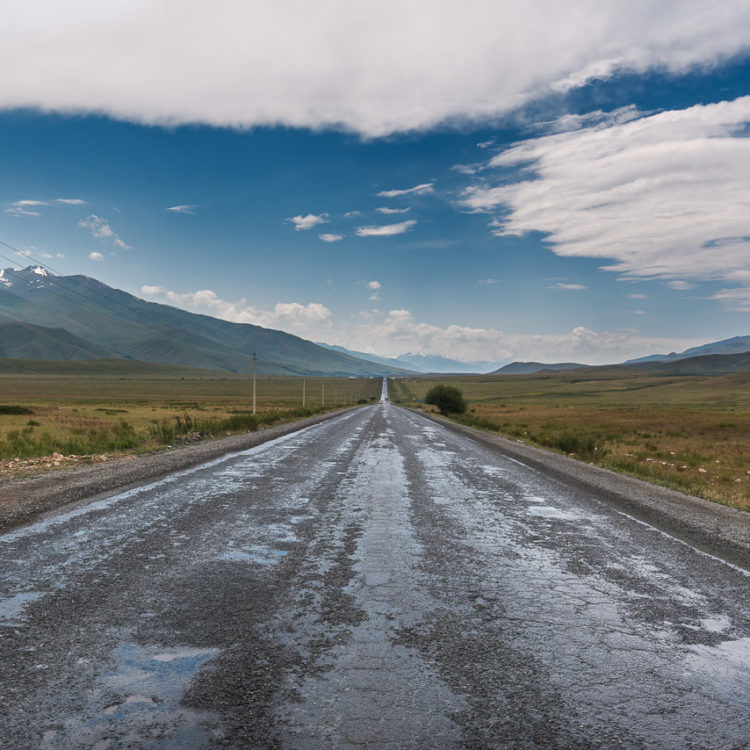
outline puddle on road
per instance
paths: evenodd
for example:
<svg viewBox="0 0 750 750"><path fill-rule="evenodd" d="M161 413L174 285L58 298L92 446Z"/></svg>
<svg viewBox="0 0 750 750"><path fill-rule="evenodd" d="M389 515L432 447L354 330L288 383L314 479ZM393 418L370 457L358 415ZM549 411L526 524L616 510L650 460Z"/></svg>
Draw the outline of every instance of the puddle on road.
<svg viewBox="0 0 750 750"><path fill-rule="evenodd" d="M541 505L537 506L530 506L527 508L527 512L532 515L550 519L569 520L573 521L582 519L581 515L571 512L561 510L561 509L545 505Z"/></svg>
<svg viewBox="0 0 750 750"><path fill-rule="evenodd" d="M739 707L746 713L750 711L750 696L747 687L750 682L750 638L743 638L732 641L726 641L717 646L695 645L690 647L690 653L685 662L685 671L694 682L703 685L713 693L718 693L729 703Z"/></svg>
<svg viewBox="0 0 750 750"><path fill-rule="evenodd" d="M0 601L0 626L17 626L24 622L26 618L24 614L24 610L27 605L39 599L44 596L44 592L32 591L27 592L21 592L10 598Z"/></svg>
<svg viewBox="0 0 750 750"><path fill-rule="evenodd" d="M216 728L217 716L209 712L194 711L181 705L180 701L192 678L207 661L218 653L218 649L143 647L129 642L120 646L113 652L111 669L100 676L84 716L72 717L64 721L64 728L48 728L44 733L40 748L87 747L105 750L121 747L158 748L180 750L184 748L205 748L213 740L221 739L221 733Z"/></svg>

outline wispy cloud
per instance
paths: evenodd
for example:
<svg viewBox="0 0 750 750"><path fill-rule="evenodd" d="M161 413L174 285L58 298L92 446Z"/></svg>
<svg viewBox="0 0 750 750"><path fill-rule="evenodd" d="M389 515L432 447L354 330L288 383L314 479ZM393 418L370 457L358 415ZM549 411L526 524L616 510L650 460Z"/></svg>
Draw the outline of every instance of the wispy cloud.
<svg viewBox="0 0 750 750"><path fill-rule="evenodd" d="M555 288L559 289L575 291L580 290L585 290L589 287L581 284L558 282L553 285L547 288Z"/></svg>
<svg viewBox="0 0 750 750"><path fill-rule="evenodd" d="M358 227L356 231L357 236L362 237L385 236L391 236L405 233L418 223L415 219L389 225L373 226L368 226Z"/></svg>
<svg viewBox="0 0 750 750"><path fill-rule="evenodd" d="M394 189L381 191L377 193L377 196L390 198L408 195L420 195L434 192L434 183L423 183L410 188L402 189Z"/></svg>
<svg viewBox="0 0 750 750"><path fill-rule="evenodd" d="M411 207L401 208L377 207L376 211L382 214L390 215L395 214L403 214L408 213L411 209Z"/></svg>
<svg viewBox="0 0 750 750"><path fill-rule="evenodd" d="M89 230L94 237L101 239L110 240L113 244L122 249L131 249L129 245L124 242L112 228L107 220L94 214L92 214L85 219L79 221L78 226Z"/></svg>
<svg viewBox="0 0 750 750"><path fill-rule="evenodd" d="M296 231L303 230L308 230L319 224L327 223L328 219L328 214L324 213L319 215L311 214L294 216L286 219L286 221L292 223Z"/></svg>
<svg viewBox="0 0 750 750"><path fill-rule="evenodd" d="M486 279L481 279L477 281L478 284L483 285L496 285L498 282L499 284L498 279L492 278L484 278Z"/></svg>
<svg viewBox="0 0 750 750"><path fill-rule="evenodd" d="M103 254L99 252L95 251L92 251L88 256L89 259L93 261L102 261L104 258Z"/></svg>
<svg viewBox="0 0 750 750"><path fill-rule="evenodd" d="M676 289L687 289L694 282L719 280L750 287L747 260L750 250L747 221L750 186L750 138L745 137L750 118L750 97L635 118L628 117L518 143L491 159L488 166L498 169L525 167L522 180L497 186L479 185L466 189L462 204L472 210L504 213L491 224L497 236L542 232L553 251L561 256L612 259L601 268L621 274L623 279L662 278Z"/></svg>
<svg viewBox="0 0 750 750"><path fill-rule="evenodd" d="M692 284L683 280L676 280L666 283L669 287L676 290L683 291L694 289L694 284Z"/></svg>
<svg viewBox="0 0 750 750"><path fill-rule="evenodd" d="M173 213L193 215L197 206L188 204L181 204L165 208L165 210Z"/></svg>
<svg viewBox="0 0 750 750"><path fill-rule="evenodd" d="M35 209L39 207L48 206L49 204L45 201L26 199L11 202L4 210L4 213L14 216L32 216L36 217L41 215L41 213Z"/></svg>
<svg viewBox="0 0 750 750"><path fill-rule="evenodd" d="M339 234L331 233L318 234L318 238L325 242L331 243L339 241L343 239L343 235Z"/></svg>
<svg viewBox="0 0 750 750"><path fill-rule="evenodd" d="M77 206L85 205L88 202L84 200L76 198L59 198L55 199L56 204L57 203L66 205Z"/></svg>
<svg viewBox="0 0 750 750"><path fill-rule="evenodd" d="M647 295L639 293L629 294L629 298L632 299L638 300L642 300L647 298Z"/></svg>

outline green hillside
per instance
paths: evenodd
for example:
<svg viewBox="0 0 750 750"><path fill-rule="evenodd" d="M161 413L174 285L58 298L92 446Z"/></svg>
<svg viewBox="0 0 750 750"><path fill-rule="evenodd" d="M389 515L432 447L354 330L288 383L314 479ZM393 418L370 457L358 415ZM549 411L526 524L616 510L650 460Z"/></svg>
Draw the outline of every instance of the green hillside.
<svg viewBox="0 0 750 750"><path fill-rule="evenodd" d="M50 338L37 329L30 337L29 353L12 348L6 356L32 356L45 359L77 359L89 351L89 356L138 359L142 361L249 373L253 366L252 354L257 353L257 371L262 374L374 377L401 374L405 371L324 348L294 335L253 325L234 323L143 300L84 276L54 276L39 268L30 267L21 271L5 270L4 286L0 286L0 321L13 321L51 329L63 329L68 335L50 333Z"/></svg>

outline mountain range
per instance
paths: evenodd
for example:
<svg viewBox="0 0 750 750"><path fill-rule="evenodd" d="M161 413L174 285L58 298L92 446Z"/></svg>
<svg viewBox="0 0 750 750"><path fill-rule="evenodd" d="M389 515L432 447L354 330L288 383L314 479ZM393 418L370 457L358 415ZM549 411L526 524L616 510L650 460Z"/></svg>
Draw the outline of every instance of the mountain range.
<svg viewBox="0 0 750 750"><path fill-rule="evenodd" d="M253 353L257 354L257 371L262 374L277 374L374 377L409 373L407 369L381 364L322 347L294 335L249 324L234 323L143 300L86 276L56 276L41 266L30 266L22 270L0 269L0 357L68 360L103 358L118 358L248 373L253 367Z"/></svg>

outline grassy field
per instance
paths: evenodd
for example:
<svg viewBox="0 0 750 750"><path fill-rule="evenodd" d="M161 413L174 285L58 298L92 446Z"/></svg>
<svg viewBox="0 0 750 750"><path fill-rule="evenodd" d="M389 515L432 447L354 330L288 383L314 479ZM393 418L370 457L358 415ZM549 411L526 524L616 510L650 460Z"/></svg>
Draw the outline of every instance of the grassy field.
<svg viewBox="0 0 750 750"><path fill-rule="evenodd" d="M245 431L357 403L373 403L380 395L381 379L306 378L304 407L302 403L303 379L297 377L263 376L257 378L257 415L252 415L252 380L250 376L129 363L117 366L80 362L67 364L62 374L54 374L56 367L37 364L20 372L10 366L0 367L0 475L11 476L73 462L100 460L105 457L139 453L211 437Z"/></svg>
<svg viewBox="0 0 750 750"><path fill-rule="evenodd" d="M426 409L419 401L431 386L441 381L458 386L469 403L469 411L457 421L575 456L582 460L745 510L750 510L750 371L723 376L666 376L604 368L591 371L517 376L474 376L393 381L392 400Z"/></svg>

